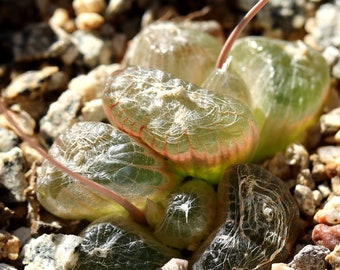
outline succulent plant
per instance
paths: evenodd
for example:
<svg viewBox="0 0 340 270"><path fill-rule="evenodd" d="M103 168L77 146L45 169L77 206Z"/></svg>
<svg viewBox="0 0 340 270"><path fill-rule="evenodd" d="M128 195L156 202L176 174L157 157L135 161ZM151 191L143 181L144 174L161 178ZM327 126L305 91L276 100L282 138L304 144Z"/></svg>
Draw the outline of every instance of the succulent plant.
<svg viewBox="0 0 340 270"><path fill-rule="evenodd" d="M217 61L216 69L202 66L201 57L211 56L218 46L203 34L174 23L165 23L162 31L160 22L155 27L155 32L171 37L171 43L160 39L163 45L140 47L133 45L127 55L127 63L134 64L108 77L103 96L103 108L112 125L92 122L76 124L54 143L37 182L38 197L42 205L54 214L65 218L94 220L111 212L111 217L103 217L93 223L82 233L83 241L80 248L79 269L124 269L154 269L165 263L169 258L182 255L178 250L186 252L196 250L191 259L193 269L269 269L272 262L286 259L297 233L293 224L298 218L298 211L290 192L280 180L256 165L234 164L249 162L256 151L255 159L259 160L280 150L298 137L317 115L327 94L329 71L322 58L318 53L303 45L263 38L247 38L238 41L226 58L237 33L244 25L267 1L261 0L231 35ZM182 45L189 44L187 50L195 55L188 63ZM133 41L143 46L146 29ZM172 63L176 56L182 63L178 69ZM184 38L195 40L195 36L200 36L194 46ZM212 44L213 48L203 49L205 42ZM145 57L140 58L140 48ZM215 198L216 185L219 192ZM178 45L181 50L172 50ZM152 37L154 43L159 39Z"/></svg>

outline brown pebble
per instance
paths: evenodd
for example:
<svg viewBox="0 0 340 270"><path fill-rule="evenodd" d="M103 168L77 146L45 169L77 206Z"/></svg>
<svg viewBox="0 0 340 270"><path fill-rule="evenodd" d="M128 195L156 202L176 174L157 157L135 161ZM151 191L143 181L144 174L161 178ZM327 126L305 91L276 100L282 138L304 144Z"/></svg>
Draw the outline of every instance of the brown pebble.
<svg viewBox="0 0 340 270"><path fill-rule="evenodd" d="M329 250L333 250L334 249L336 245L340 244L340 225L329 226L324 224L317 224L314 228L312 234L312 238L313 242L317 245L321 245L328 248Z"/></svg>

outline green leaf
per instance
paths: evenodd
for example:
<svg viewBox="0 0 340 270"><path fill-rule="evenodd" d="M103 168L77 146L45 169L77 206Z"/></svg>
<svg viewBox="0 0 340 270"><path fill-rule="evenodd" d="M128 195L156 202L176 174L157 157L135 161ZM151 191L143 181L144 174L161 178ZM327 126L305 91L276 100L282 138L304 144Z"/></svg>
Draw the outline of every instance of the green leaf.
<svg viewBox="0 0 340 270"><path fill-rule="evenodd" d="M253 160L257 161L272 155L278 151L282 150L289 144L297 140L307 128L314 123L321 110L329 91L330 73L328 65L320 53L300 41L291 42L261 37L249 37L240 39L236 42L230 53L232 69L242 77L249 89L252 102L252 111L258 124L260 132L260 141Z"/></svg>
<svg viewBox="0 0 340 270"><path fill-rule="evenodd" d="M80 246L79 251L80 254L76 270L104 270L108 269L113 270L141 270L154 270L162 266L172 258L181 258L178 252L163 245L153 238L150 232L144 227L135 223L125 216L108 216L95 221L89 225L82 233L83 240Z"/></svg>
<svg viewBox="0 0 340 270"><path fill-rule="evenodd" d="M139 144L127 135L107 124L92 122L82 122L74 125L57 139L50 149L49 153L68 168L118 193L139 208L143 210L147 198L157 201L163 200L180 183L180 177L171 171L171 163ZM91 220L116 211L121 212L122 208L118 204L75 180L65 173L60 171L46 161L44 161L37 183L37 189L38 199L45 208L57 216L70 219L87 219Z"/></svg>
<svg viewBox="0 0 340 270"><path fill-rule="evenodd" d="M243 162L250 159L257 143L257 129L254 119L246 106L233 98L218 94L198 87L188 82L177 78L163 71L138 67L128 67L123 71L110 77L107 81L103 96L103 103L106 114L110 122L120 129L142 141L155 151L172 161L183 174L207 180L211 183L217 183L226 167L238 162Z"/></svg>

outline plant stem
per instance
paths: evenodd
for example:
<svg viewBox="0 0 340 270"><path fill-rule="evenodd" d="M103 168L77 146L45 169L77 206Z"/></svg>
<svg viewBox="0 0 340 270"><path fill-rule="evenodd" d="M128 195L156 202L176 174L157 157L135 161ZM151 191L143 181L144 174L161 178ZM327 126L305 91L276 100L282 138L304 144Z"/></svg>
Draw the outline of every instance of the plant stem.
<svg viewBox="0 0 340 270"><path fill-rule="evenodd" d="M7 120L12 126L12 127L21 138L22 140L26 142L42 156L48 161L60 170L64 172L69 175L83 184L96 191L108 198L116 202L124 208L129 214L132 219L139 223L143 224L147 224L144 213L131 203L120 195L113 191L79 174L72 171L51 156L47 153L31 138L17 125L15 121L10 114L8 109L3 99L0 97L0 108L3 112Z"/></svg>
<svg viewBox="0 0 340 270"><path fill-rule="evenodd" d="M217 61L216 64L216 68L221 68L223 65L235 41L238 37L245 27L256 14L267 4L268 0L260 0L253 8L252 7L233 30L224 44Z"/></svg>

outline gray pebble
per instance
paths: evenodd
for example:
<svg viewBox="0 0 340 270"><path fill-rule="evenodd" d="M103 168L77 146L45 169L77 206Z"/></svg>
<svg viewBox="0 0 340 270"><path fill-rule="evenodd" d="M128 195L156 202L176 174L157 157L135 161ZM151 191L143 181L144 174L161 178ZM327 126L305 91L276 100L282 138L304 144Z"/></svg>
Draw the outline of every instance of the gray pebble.
<svg viewBox="0 0 340 270"><path fill-rule="evenodd" d="M40 121L40 132L43 138L50 144L55 139L63 132L74 123L78 121L77 118L78 115L82 106L82 97L79 93L69 90L67 90L59 97L57 101L51 104L47 113Z"/></svg>
<svg viewBox="0 0 340 270"><path fill-rule="evenodd" d="M93 68L101 64L111 64L113 55L113 50L111 40L106 40L102 38L97 36L90 32L86 32L81 30L77 30L71 35L74 39L74 43L81 54L83 58L82 61L89 67Z"/></svg>
<svg viewBox="0 0 340 270"><path fill-rule="evenodd" d="M16 134L12 131L0 126L0 152L6 152L13 148L13 147L18 146L18 142L19 140Z"/></svg>
<svg viewBox="0 0 340 270"><path fill-rule="evenodd" d="M303 185L297 184L294 191L294 197L297 203L300 210L300 211L308 216L312 216L315 214L316 208L314 197L312 190L308 187Z"/></svg>
<svg viewBox="0 0 340 270"><path fill-rule="evenodd" d="M10 265L4 263L0 263L0 270L16 270L18 269Z"/></svg>
<svg viewBox="0 0 340 270"><path fill-rule="evenodd" d="M0 184L5 187L8 191L8 193L2 195L1 201L6 202L21 202L25 201L26 197L25 196L24 191L28 185L25 176L25 172L26 166L22 150L18 147L15 147L10 150L11 151L0 153Z"/></svg>
<svg viewBox="0 0 340 270"><path fill-rule="evenodd" d="M297 254L295 255L293 259L289 264L289 266L293 268L295 270L323 270L326 268L326 264L325 257L330 253L329 249L326 248L322 246L311 245L307 245Z"/></svg>
<svg viewBox="0 0 340 270"><path fill-rule="evenodd" d="M61 270L59 269L68 270L73 269L77 262L78 256L76 252L76 248L81 242L83 238L73 235L51 234L45 234L35 239L31 239L29 243L24 246L23 252L24 258L23 262L26 266L25 265L25 270L45 269L54 270Z"/></svg>

